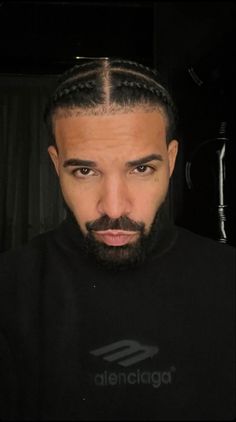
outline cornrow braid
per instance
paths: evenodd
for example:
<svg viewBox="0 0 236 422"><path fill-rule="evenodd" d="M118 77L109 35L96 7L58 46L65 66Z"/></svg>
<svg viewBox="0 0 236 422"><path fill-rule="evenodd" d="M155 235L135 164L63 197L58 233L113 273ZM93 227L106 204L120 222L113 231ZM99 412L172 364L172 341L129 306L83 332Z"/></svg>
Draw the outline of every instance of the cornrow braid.
<svg viewBox="0 0 236 422"><path fill-rule="evenodd" d="M99 60L92 60L94 61L90 61L74 65L73 67L69 69L60 76L58 78L58 84L60 84L72 77L79 74L82 70L82 73L84 70L88 71L95 70L99 65Z"/></svg>
<svg viewBox="0 0 236 422"><path fill-rule="evenodd" d="M113 110L123 108L150 105L162 109L166 117L167 122L166 131L167 143L175 137L177 111L173 99L157 71L134 61L117 58L100 58L76 65L63 74L55 91L49 100L44 115L46 124L48 128L51 142L55 143L53 125L53 118L59 109L67 110L77 108L83 109L84 112L108 113L113 107Z"/></svg>
<svg viewBox="0 0 236 422"><path fill-rule="evenodd" d="M52 101L55 103L60 99L71 94L76 91L88 89L92 89L95 85L97 83L93 80L89 81L81 82L75 82L72 86L70 83L64 84L61 88L61 86L56 90L52 98Z"/></svg>
<svg viewBox="0 0 236 422"><path fill-rule="evenodd" d="M143 82L131 81L124 80L126 81L122 81L118 82L117 86L122 86L134 88L137 88L141 90L146 90L157 96L161 98L163 102L173 108L174 111L175 107L174 103L172 99L166 90L160 85L159 84L159 88L147 84Z"/></svg>
<svg viewBox="0 0 236 422"><path fill-rule="evenodd" d="M141 69L139 70L144 71L148 73L149 74L151 74L156 77L157 76L159 76L158 72L154 69L152 69L140 63L133 61L128 60L114 59L111 63L113 66L119 64L123 65L127 65L131 67L132 68Z"/></svg>

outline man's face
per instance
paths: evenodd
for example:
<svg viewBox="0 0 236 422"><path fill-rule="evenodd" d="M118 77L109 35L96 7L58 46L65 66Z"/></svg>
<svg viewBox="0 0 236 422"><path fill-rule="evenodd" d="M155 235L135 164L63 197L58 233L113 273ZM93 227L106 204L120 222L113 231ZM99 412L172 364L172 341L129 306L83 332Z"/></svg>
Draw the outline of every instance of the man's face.
<svg viewBox="0 0 236 422"><path fill-rule="evenodd" d="M166 140L166 120L162 111L157 109L148 111L143 108L135 108L129 111L121 113L85 115L74 111L68 115L59 112L54 118L54 130L58 151L54 146L50 146L48 150L56 169L65 201L72 212L83 234L99 247L103 248L105 255L115 260L129 259L142 236L148 236L153 222L159 208L165 199L168 191L169 179L173 171L177 152L177 141L173 140L167 147Z"/></svg>

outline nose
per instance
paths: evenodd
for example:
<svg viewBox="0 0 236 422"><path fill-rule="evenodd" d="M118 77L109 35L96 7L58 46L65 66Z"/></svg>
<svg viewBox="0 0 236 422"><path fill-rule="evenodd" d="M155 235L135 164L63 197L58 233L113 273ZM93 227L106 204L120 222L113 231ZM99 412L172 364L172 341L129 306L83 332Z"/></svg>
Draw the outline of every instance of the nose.
<svg viewBox="0 0 236 422"><path fill-rule="evenodd" d="M106 215L112 219L116 219L122 216L130 214L131 208L131 199L129 191L127 185L124 180L121 180L117 178L111 178L108 180L104 181L103 185L101 189L100 195L97 208L99 213L102 215Z"/></svg>

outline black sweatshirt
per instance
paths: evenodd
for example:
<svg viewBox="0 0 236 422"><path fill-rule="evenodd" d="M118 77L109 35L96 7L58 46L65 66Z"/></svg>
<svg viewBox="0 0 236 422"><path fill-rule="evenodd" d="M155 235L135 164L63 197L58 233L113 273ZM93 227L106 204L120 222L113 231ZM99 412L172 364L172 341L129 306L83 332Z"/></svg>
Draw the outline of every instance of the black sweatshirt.
<svg viewBox="0 0 236 422"><path fill-rule="evenodd" d="M58 228L37 237L20 249L2 254L0 261L0 419L16 420L230 420L235 418L234 396L235 392L234 346L235 334L234 314L235 266L235 249L192 233L184 228L172 226L164 230L155 251L149 256L146 262L135 269L117 272L105 270L87 257L83 250L80 234L77 225L68 217Z"/></svg>

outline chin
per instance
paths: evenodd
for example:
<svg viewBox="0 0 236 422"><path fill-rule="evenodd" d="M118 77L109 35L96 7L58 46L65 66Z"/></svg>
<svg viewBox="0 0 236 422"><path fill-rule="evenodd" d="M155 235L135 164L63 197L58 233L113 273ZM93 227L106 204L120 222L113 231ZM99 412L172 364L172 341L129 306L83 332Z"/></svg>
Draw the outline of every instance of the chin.
<svg viewBox="0 0 236 422"><path fill-rule="evenodd" d="M119 246L111 246L99 241L90 233L85 237L86 245L86 249L89 256L96 261L99 265L104 267L108 269L119 270L123 270L136 267L136 266L144 261L145 256L143 247L142 242L140 238L133 242L125 245Z"/></svg>

